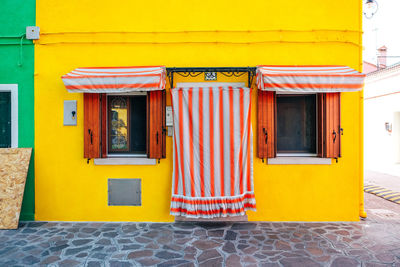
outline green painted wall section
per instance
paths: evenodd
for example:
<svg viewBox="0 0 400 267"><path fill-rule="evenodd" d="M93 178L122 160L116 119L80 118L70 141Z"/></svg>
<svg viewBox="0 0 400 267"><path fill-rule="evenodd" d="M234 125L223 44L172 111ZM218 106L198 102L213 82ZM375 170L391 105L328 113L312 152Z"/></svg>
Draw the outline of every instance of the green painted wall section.
<svg viewBox="0 0 400 267"><path fill-rule="evenodd" d="M32 42L21 37L25 32L26 26L35 26L35 0L1 0L0 17L0 84L18 84L18 104L19 108L18 113L18 141L19 147L34 147L34 47ZM34 198L34 153L30 163L21 214L20 220L34 220L35 207Z"/></svg>

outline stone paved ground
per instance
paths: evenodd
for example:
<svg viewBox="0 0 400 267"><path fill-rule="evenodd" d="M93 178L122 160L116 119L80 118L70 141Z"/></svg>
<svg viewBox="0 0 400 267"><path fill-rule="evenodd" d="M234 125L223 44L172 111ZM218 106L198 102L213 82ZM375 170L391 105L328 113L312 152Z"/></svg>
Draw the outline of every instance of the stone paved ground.
<svg viewBox="0 0 400 267"><path fill-rule="evenodd" d="M367 198L369 218L365 221L348 223L271 223L267 222L253 223L186 223L164 224L136 223L66 223L36 222L22 223L18 230L0 230L0 266L50 265L55 266L207 266L327 266L400 266L400 206L368 194Z"/></svg>

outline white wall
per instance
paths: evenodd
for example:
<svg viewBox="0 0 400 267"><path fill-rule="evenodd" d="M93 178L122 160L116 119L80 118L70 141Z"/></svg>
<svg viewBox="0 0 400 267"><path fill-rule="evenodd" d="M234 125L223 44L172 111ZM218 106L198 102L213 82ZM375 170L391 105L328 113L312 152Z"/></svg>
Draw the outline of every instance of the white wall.
<svg viewBox="0 0 400 267"><path fill-rule="evenodd" d="M378 75L374 74L367 77L364 92L364 139L365 169L390 173L389 169L397 163L400 163L400 67L397 71L396 67L394 70L386 70L382 73ZM392 131L390 132L385 129L386 122L392 125Z"/></svg>

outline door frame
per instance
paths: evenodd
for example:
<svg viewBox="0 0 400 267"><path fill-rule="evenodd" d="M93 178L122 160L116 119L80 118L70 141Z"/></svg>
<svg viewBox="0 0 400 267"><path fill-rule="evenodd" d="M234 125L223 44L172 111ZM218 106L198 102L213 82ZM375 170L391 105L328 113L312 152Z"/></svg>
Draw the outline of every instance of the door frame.
<svg viewBox="0 0 400 267"><path fill-rule="evenodd" d="M11 92L11 147L13 148L17 148L18 146L18 84L0 84L0 92Z"/></svg>
<svg viewBox="0 0 400 267"><path fill-rule="evenodd" d="M175 221L179 222L180 221L184 221L207 222L248 222L248 218L246 213L246 215L236 216L232 216L212 218L193 218L181 216L175 216ZM246 87L244 82L178 82L180 83L176 83L176 88L199 87L226 87L230 86L235 87Z"/></svg>

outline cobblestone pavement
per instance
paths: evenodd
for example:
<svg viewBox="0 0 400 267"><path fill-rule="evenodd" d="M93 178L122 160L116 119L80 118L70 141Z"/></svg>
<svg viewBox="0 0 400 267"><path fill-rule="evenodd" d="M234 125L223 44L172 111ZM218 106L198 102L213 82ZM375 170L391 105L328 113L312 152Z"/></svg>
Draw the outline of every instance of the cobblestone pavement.
<svg viewBox="0 0 400 267"><path fill-rule="evenodd" d="M365 221L346 223L271 223L267 222L251 223L190 223L186 222L178 223L70 223L35 222L21 223L19 230L0 230L0 266L48 265L57 266L208 266L333 266L400 266L400 220L396 216L382 215L382 210L388 209L387 201L368 195L367 200L371 198L370 218Z"/></svg>

